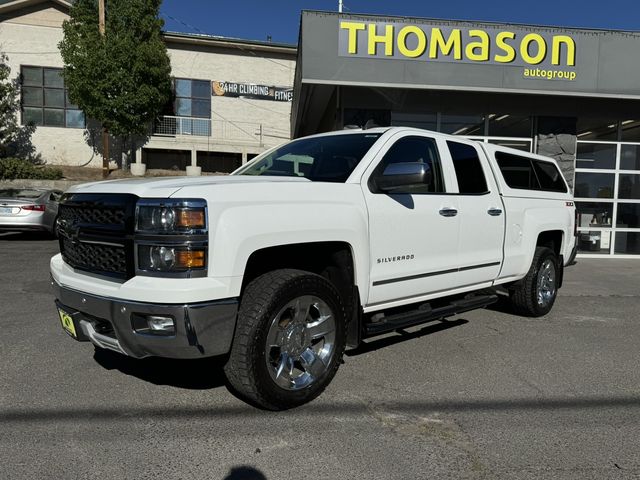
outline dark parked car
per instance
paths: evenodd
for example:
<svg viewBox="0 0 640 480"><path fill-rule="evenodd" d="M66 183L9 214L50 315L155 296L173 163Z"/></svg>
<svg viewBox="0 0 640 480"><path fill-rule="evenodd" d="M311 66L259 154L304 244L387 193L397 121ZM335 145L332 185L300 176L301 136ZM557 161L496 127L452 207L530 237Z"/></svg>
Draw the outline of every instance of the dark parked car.
<svg viewBox="0 0 640 480"><path fill-rule="evenodd" d="M59 190L31 188L10 188L8 189L0 189L0 231L41 231L56 235L56 221L58 213L58 202L63 192Z"/></svg>

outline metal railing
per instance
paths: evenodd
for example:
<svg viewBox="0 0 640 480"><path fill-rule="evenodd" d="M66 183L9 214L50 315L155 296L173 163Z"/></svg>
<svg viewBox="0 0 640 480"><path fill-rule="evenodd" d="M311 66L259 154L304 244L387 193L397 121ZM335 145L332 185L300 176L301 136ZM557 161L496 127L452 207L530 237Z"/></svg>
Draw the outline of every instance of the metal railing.
<svg viewBox="0 0 640 480"><path fill-rule="evenodd" d="M154 124L153 134L160 136L174 136L178 135L197 136L211 136L211 120L202 118L171 116L161 116Z"/></svg>
<svg viewBox="0 0 640 480"><path fill-rule="evenodd" d="M170 116L162 116L155 122L153 130L153 135L170 137L181 136L189 136L212 137L216 142L231 143L241 143L258 145L262 146L264 135L263 125L259 123L233 121L225 120L214 120L201 118Z"/></svg>

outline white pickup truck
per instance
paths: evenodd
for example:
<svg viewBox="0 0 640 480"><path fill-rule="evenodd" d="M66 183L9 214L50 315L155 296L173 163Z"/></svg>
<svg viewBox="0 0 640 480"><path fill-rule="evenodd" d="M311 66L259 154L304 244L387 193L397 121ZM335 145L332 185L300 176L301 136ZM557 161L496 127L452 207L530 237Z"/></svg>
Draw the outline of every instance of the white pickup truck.
<svg viewBox="0 0 640 480"><path fill-rule="evenodd" d="M423 130L395 127L329 133L299 139L268 151L227 177L165 178L97 182L71 188L61 201L58 221L61 253L51 259L52 280L61 324L72 337L137 358L152 356L187 358L227 355L225 371L231 386L251 404L272 410L296 407L317 397L334 377L346 347L356 347L365 338L484 307L504 295L519 315L542 316L551 310L562 282L563 268L575 258L575 208L570 190L553 159Z"/></svg>

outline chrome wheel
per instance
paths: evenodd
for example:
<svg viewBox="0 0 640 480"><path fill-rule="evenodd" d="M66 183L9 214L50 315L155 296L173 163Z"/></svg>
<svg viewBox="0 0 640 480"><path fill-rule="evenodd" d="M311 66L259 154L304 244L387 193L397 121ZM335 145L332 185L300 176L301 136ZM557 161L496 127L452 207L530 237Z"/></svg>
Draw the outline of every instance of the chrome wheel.
<svg viewBox="0 0 640 480"><path fill-rule="evenodd" d="M555 297L556 293L556 272L554 262L548 258L542 263L538 273L537 284L537 299L538 305L543 306L543 307L549 305Z"/></svg>
<svg viewBox="0 0 640 480"><path fill-rule="evenodd" d="M298 297L286 304L272 320L267 334L265 354L268 371L272 379L282 388L288 390L298 390L309 386L326 373L333 357L336 345L336 320L333 312L326 302L317 297L308 295Z"/></svg>

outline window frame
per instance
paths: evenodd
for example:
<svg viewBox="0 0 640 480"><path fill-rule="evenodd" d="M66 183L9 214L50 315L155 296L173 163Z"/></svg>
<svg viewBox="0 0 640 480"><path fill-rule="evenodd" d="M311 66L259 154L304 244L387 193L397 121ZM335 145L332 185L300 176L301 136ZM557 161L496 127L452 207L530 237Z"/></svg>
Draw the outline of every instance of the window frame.
<svg viewBox="0 0 640 480"><path fill-rule="evenodd" d="M207 120L211 120L213 108L212 107L212 102L211 81L209 80L183 77L172 77L173 101L173 110L174 116L182 118L193 118ZM208 116L194 115L193 110L193 104L194 100L208 100L209 102ZM197 97L193 96L193 82L203 82L208 84L208 97ZM191 82L191 91L189 96L178 95L177 82L180 81L187 81ZM183 115L179 114L178 103L180 99L185 100L189 100L190 106L190 115Z"/></svg>
<svg viewBox="0 0 640 480"><path fill-rule="evenodd" d="M385 148L384 152L373 168L367 180L367 185L371 194L387 195L390 193L380 191L377 187L375 181L377 177L381 176L386 167L385 160L390 151L400 142L410 139L431 142L435 150L435 159L433 159L432 175L432 179L439 179L442 191L436 192L423 192L394 190L393 195L451 195L452 193L447 191L447 183L438 140L432 136L427 136L412 134L401 136L397 138L392 138L388 147Z"/></svg>
<svg viewBox="0 0 640 480"><path fill-rule="evenodd" d="M482 162L481 155L476 146L468 143L457 140L446 139L445 140L453 168L454 176L456 180L458 189L457 195L470 196L482 196L490 194L491 190L489 184L487 172ZM461 192L460 186L460 182L458 178L458 171L456 167L456 161L451 150L451 144L456 144L465 146L474 150L480 169L482 173L486 190L482 192L469 193L467 192Z"/></svg>
<svg viewBox="0 0 640 480"><path fill-rule="evenodd" d="M63 69L59 67L55 67L36 65L20 65L20 121L21 125L28 125L32 123L25 120L25 108L40 110L40 123L34 123L38 127L55 128L86 129L87 121L84 112L75 105L71 104L68 97L68 91L63 78L60 74L62 81L62 86L49 86L45 84L46 71L55 71L61 74ZM41 80L40 85L24 85L24 69L39 69ZM46 90L54 90L62 93L63 97L63 105L51 107L46 105ZM38 89L41 93L41 103L27 105L24 101L24 88L33 89ZM50 124L46 123L46 111L53 111L62 112L63 124ZM68 112L80 112L82 116L83 121L81 126L69 125L68 120Z"/></svg>

